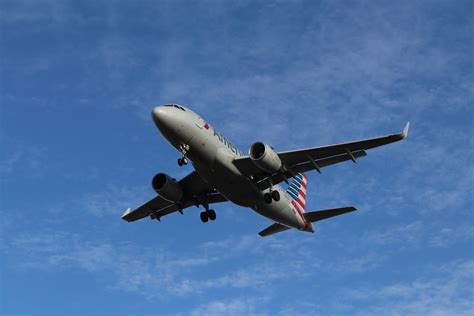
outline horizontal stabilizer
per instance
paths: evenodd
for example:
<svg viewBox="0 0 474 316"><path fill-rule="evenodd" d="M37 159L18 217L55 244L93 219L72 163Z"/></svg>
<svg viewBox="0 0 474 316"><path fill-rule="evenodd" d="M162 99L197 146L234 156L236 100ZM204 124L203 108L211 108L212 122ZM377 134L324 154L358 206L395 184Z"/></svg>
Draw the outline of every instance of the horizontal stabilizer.
<svg viewBox="0 0 474 316"><path fill-rule="evenodd" d="M350 207L346 207L331 209L321 210L317 211L307 212L303 214L306 220L310 222L315 222L336 216L351 212L356 210L357 209L351 206Z"/></svg>
<svg viewBox="0 0 474 316"><path fill-rule="evenodd" d="M282 225L278 223L276 223L259 232L259 235L263 237L277 233L290 229L289 227Z"/></svg>

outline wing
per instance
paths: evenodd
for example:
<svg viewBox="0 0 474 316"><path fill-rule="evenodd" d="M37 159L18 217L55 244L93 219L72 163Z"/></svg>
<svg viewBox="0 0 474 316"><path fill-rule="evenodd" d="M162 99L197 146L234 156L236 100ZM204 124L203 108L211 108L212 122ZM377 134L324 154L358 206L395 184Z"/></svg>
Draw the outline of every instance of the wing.
<svg viewBox="0 0 474 316"><path fill-rule="evenodd" d="M134 210L128 209L125 212L122 216L122 219L131 222L145 217L150 216L159 220L161 217L177 211L181 211L193 205L197 205L205 203L210 204L228 201L227 199L209 185L194 171L179 181L179 183L183 190L184 196L183 201L179 203L174 203L164 199L160 196L156 197Z"/></svg>
<svg viewBox="0 0 474 316"><path fill-rule="evenodd" d="M356 162L356 159L367 155L365 150L381 146L402 140L407 137L409 128L409 123L407 123L402 133L389 135L375 138L344 143L333 145L296 150L277 153L285 167L284 169L273 174L266 173L256 166L248 156L235 159L233 162L240 172L246 176L254 178L261 189L269 187L268 180L271 179L272 183L276 184L285 180L300 172L305 172L311 170L315 170L319 172L321 168L334 164L349 160Z"/></svg>
<svg viewBox="0 0 474 316"><path fill-rule="evenodd" d="M282 232L287 230L291 228L277 223L275 223L271 225L263 230L259 232L259 235L263 237Z"/></svg>

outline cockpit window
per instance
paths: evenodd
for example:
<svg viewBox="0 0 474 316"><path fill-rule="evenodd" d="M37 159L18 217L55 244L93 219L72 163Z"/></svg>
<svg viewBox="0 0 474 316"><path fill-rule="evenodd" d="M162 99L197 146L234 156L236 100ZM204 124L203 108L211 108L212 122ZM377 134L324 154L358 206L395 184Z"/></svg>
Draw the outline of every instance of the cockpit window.
<svg viewBox="0 0 474 316"><path fill-rule="evenodd" d="M183 111L186 111L184 108L178 105L174 104L165 104L164 106L170 107L174 107L179 109Z"/></svg>
<svg viewBox="0 0 474 316"><path fill-rule="evenodd" d="M183 111L185 111L184 108L181 107L181 106L174 104L176 105L172 105L175 107Z"/></svg>

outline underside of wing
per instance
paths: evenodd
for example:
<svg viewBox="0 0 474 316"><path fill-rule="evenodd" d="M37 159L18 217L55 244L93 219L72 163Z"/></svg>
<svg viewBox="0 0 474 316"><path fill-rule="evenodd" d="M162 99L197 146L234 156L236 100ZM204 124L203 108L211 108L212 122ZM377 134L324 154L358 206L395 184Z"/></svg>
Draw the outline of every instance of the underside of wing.
<svg viewBox="0 0 474 316"><path fill-rule="evenodd" d="M277 154L285 168L271 174L260 169L248 156L235 159L233 162L242 174L255 179L261 189L268 188L270 179L274 185L291 177L295 174L313 170L320 172L320 169L330 165L350 160L356 163L356 159L361 157L366 156L366 150L399 141L404 139L408 136L409 122L401 133L389 135L380 137L338 144L283 152L278 152Z"/></svg>
<svg viewBox="0 0 474 316"><path fill-rule="evenodd" d="M225 197L205 183L199 175L194 171L179 181L180 187L182 188L184 197L181 201L176 203L167 200L160 196L157 196L134 210L128 209L125 212L122 216L122 219L129 222L134 221L149 216L158 220L162 217L177 211L181 211L193 205L218 203L228 201Z"/></svg>
<svg viewBox="0 0 474 316"><path fill-rule="evenodd" d="M149 216L153 211L158 210L163 210L172 208L174 204L166 200L159 196L157 196L134 210L128 209L125 212L122 216L122 219L129 222L135 221L142 218Z"/></svg>
<svg viewBox="0 0 474 316"><path fill-rule="evenodd" d="M300 163L303 160L308 160L308 156L314 160L326 158L344 154L350 156L350 153L357 151L366 150L399 141L405 139L408 134L409 124L408 122L402 133L389 135L380 137L344 143L326 146L297 150L289 151L278 153L280 159L288 165L292 165Z"/></svg>

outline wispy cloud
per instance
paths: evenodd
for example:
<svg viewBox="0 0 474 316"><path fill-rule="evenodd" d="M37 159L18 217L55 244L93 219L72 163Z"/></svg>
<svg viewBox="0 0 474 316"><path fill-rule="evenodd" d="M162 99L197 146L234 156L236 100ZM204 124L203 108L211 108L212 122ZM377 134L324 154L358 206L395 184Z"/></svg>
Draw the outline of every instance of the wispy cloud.
<svg viewBox="0 0 474 316"><path fill-rule="evenodd" d="M88 213L98 217L109 215L118 215L128 207L133 206L137 207L151 198L150 193L151 190L147 187L143 186L135 187L137 186L115 185L110 185L97 192L88 193L81 196L77 202L77 207Z"/></svg>
<svg viewBox="0 0 474 316"><path fill-rule="evenodd" d="M19 145L13 146L7 150L7 148L3 153L0 162L0 174L6 176L10 175L15 172L19 172L27 170L32 174L37 175L41 174L42 165L44 164L45 149L41 147L36 145L31 145L21 144Z"/></svg>
<svg viewBox="0 0 474 316"><path fill-rule="evenodd" d="M474 279L474 263L470 261L454 261L443 265L423 271L415 280L408 282L400 282L379 286L356 288L347 292L345 297L354 303L358 301L358 305L349 313L360 315L382 314L387 315L454 315L471 315L474 311L472 300L474 294L472 286Z"/></svg>
<svg viewBox="0 0 474 316"><path fill-rule="evenodd" d="M239 298L227 300L213 300L195 308L191 311L191 315L195 316L206 315L215 315L213 316L222 315L268 315L269 313L265 311L264 305L268 300L264 297L257 298Z"/></svg>

